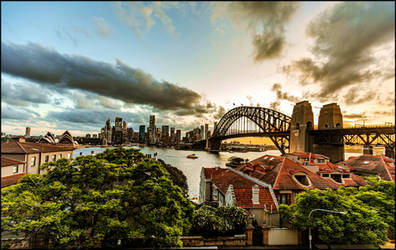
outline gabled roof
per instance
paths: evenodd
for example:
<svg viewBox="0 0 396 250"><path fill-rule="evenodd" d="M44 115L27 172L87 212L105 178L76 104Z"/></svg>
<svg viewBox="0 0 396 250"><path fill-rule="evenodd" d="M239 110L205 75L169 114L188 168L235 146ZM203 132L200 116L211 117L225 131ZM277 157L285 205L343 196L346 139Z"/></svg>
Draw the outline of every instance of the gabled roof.
<svg viewBox="0 0 396 250"><path fill-rule="evenodd" d="M284 157L276 156L266 155L238 168L237 170L249 175L271 185L274 190L298 190L318 188L319 189L324 189L328 188L337 189L338 186L327 181L323 178L291 160ZM304 173L310 181L310 185L308 186L301 185L293 176L297 173Z"/></svg>
<svg viewBox="0 0 396 250"><path fill-rule="evenodd" d="M294 155L304 159L325 159L329 160L329 157L319 154L312 153L308 152L293 152L288 154L293 155Z"/></svg>
<svg viewBox="0 0 396 250"><path fill-rule="evenodd" d="M391 181L395 179L395 171L394 160L390 158L378 155L363 155L355 157L351 157L347 160L341 163L349 167L351 171L364 173L369 174L378 175L384 180Z"/></svg>
<svg viewBox="0 0 396 250"><path fill-rule="evenodd" d="M216 187L218 187L223 194L226 194L231 184L232 185L235 198L237 205L241 207L267 207L267 211L272 207L273 210L276 210L276 206L274 201L268 188L261 185L258 185L259 191L259 204L253 204L252 199L252 187L258 184L257 183L256 183L229 169L223 168L204 168L204 174L206 179L210 179Z"/></svg>
<svg viewBox="0 0 396 250"><path fill-rule="evenodd" d="M11 166L13 165L22 164L26 163L24 161L20 161L5 157L2 156L1 159L1 167Z"/></svg>
<svg viewBox="0 0 396 250"><path fill-rule="evenodd" d="M17 173L19 174L14 174L9 176L1 177L1 188L8 186L13 185L17 183L19 179L25 175L27 174L25 173Z"/></svg>
<svg viewBox="0 0 396 250"><path fill-rule="evenodd" d="M69 151L73 151L75 147L68 145L58 145L48 144L29 142L7 141L9 142L3 142L1 145L1 153L25 154L40 153L54 152Z"/></svg>

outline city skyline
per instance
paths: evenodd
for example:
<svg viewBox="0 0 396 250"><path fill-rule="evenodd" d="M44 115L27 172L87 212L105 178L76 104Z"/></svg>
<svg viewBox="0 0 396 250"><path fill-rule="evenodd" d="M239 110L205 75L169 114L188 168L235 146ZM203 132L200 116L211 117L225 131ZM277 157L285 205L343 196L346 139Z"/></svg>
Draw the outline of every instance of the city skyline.
<svg viewBox="0 0 396 250"><path fill-rule="evenodd" d="M136 132L141 124L148 125L148 116L154 114L159 122L157 126L167 125L180 128L184 133L206 123L210 126L228 110L240 104L272 108L291 116L295 102L306 100L311 102L315 118L323 104L337 102L340 106L346 123L377 123L394 122L394 2L368 2L356 3L334 2L295 2L242 3L174 2L170 3L152 2L82 2L2 2L2 125L2 132L24 134L26 127L31 127L31 135L42 135L49 131L59 134L66 130L77 136L98 132L108 118L123 117Z"/></svg>

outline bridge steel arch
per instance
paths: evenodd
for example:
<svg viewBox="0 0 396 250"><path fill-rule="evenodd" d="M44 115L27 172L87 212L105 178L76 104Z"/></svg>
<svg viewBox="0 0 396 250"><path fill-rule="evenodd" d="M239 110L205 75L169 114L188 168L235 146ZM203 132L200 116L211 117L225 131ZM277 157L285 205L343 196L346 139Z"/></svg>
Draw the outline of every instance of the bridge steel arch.
<svg viewBox="0 0 396 250"><path fill-rule="evenodd" d="M288 116L275 110L262 107L242 106L231 109L224 115L216 126L210 139L215 148L219 147L221 140L233 137L243 137L252 136L252 133L242 133L240 135L227 135L228 130L234 122L243 117L247 118L258 126L262 131L256 134L256 136L269 137L280 151L284 155L289 147L290 137L290 129L291 117Z"/></svg>

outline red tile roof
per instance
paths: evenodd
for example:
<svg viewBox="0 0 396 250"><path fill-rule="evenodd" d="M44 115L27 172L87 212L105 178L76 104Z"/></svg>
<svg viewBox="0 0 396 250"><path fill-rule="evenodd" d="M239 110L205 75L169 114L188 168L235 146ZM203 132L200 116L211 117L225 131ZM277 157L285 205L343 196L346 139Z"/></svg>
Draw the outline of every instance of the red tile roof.
<svg viewBox="0 0 396 250"><path fill-rule="evenodd" d="M267 207L268 211L272 205L273 210L276 210L276 206L274 201L268 188L258 185L259 189L259 204L252 204L252 187L258 184L236 173L231 170L223 168L203 168L204 172L205 178L212 180L213 184L217 186L224 195L227 191L230 185L232 185L234 192L237 205L241 207Z"/></svg>
<svg viewBox="0 0 396 250"><path fill-rule="evenodd" d="M27 174L25 173L19 173L14 175L6 176L1 178L1 188L8 186L13 185L17 183L19 179L25 175Z"/></svg>
<svg viewBox="0 0 396 250"><path fill-rule="evenodd" d="M10 158L5 157L1 157L1 167L10 166L18 164L23 164L26 162L22 161L18 161Z"/></svg>
<svg viewBox="0 0 396 250"><path fill-rule="evenodd" d="M9 141L7 142L3 142L1 145L1 153L8 153L25 154L38 153L43 152L41 153L52 152L69 151L73 151L75 147L68 145L56 145L40 143L28 142Z"/></svg>
<svg viewBox="0 0 396 250"><path fill-rule="evenodd" d="M329 157L319 154L312 153L308 152L293 152L288 154L299 156L298 157L305 159L324 159L322 158L329 160Z"/></svg>
<svg viewBox="0 0 396 250"><path fill-rule="evenodd" d="M378 155L363 155L355 157L351 157L347 160L341 163L346 165L346 166L350 167L351 171L359 172L368 174L379 175L381 179L390 181L395 180L395 171L394 160L389 158Z"/></svg>
<svg viewBox="0 0 396 250"><path fill-rule="evenodd" d="M249 175L271 185L274 190L298 190L318 188L321 189L329 188L336 189L338 186L327 181L323 178L305 168L299 164L291 160L284 157L276 156L266 155L237 168L237 170ZM299 172L304 174L309 178L310 182L309 186L302 185L293 178L294 174Z"/></svg>

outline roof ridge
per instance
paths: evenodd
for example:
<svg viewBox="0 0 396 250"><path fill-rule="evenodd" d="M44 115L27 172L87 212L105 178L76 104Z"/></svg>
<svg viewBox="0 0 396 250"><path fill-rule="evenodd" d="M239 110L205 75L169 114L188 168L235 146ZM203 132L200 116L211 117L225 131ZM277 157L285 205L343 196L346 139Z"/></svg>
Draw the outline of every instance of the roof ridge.
<svg viewBox="0 0 396 250"><path fill-rule="evenodd" d="M17 140L16 143L26 154L27 152L23 146L24 145L21 145Z"/></svg>
<svg viewBox="0 0 396 250"><path fill-rule="evenodd" d="M276 184L277 185L280 174L281 171L284 165L286 158L285 156L282 161L281 166L278 172L277 176L275 180L272 188L275 188Z"/></svg>
<svg viewBox="0 0 396 250"><path fill-rule="evenodd" d="M380 157L382 162L384 163L384 167L386 170L387 174L388 174L391 181L392 181L392 176L388 168L387 167L387 163L384 161L382 156Z"/></svg>

